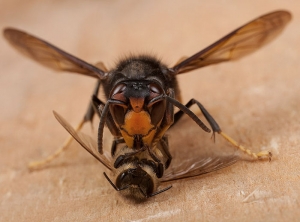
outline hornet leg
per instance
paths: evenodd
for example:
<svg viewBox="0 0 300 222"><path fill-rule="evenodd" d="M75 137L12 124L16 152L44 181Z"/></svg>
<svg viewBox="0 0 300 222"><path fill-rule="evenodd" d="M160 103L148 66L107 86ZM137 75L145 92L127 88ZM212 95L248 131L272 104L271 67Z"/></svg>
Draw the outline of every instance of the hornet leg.
<svg viewBox="0 0 300 222"><path fill-rule="evenodd" d="M213 138L215 138L215 131L219 134L226 140L235 147L255 159L261 159L268 158L270 162L272 155L272 153L268 151L263 151L256 153L255 153L241 145L232 138L222 131L218 124L215 120L204 107L200 102L194 99L191 99L186 105L187 108L189 108L193 105L196 104L210 125L213 130ZM174 124L172 125L175 125L183 115L185 113L180 110L174 115Z"/></svg>
<svg viewBox="0 0 300 222"><path fill-rule="evenodd" d="M63 153L73 140L73 137L70 135L65 141L61 147L55 151L55 152L44 159L39 161L30 162L28 165L28 167L30 170L34 170L41 169L47 166L47 164L54 160L55 159L61 154ZM88 106L88 108L83 118L76 128L75 127L76 132L80 131L85 123L88 122L92 122L93 118L95 114L95 110L93 106L93 102L91 101ZM100 85L100 80L98 80L96 86L94 90L93 95L97 96L99 91Z"/></svg>

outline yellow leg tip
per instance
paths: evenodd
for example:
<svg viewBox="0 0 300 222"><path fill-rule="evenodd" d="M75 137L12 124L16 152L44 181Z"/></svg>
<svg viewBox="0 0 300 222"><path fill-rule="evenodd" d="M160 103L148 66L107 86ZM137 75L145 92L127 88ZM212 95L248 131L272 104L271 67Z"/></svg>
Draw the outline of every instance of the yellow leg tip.
<svg viewBox="0 0 300 222"><path fill-rule="evenodd" d="M256 154L258 158L259 159L263 159L268 158L269 160L270 161L271 161L272 155L273 154L269 151L262 151Z"/></svg>
<svg viewBox="0 0 300 222"><path fill-rule="evenodd" d="M43 168L46 164L46 162L44 161L32 161L34 162L30 162L27 167L29 167L27 168L31 171L36 170Z"/></svg>
<svg viewBox="0 0 300 222"><path fill-rule="evenodd" d="M258 153L255 153L248 149L240 145L233 139L223 132L222 131L218 133L226 140L238 149L244 152L248 155L255 159L263 159L268 158L270 162L273 154L269 151L262 151Z"/></svg>
<svg viewBox="0 0 300 222"><path fill-rule="evenodd" d="M73 139L73 137L71 136L69 136L64 143L59 149L54 152L56 153L54 153L43 160L39 161L34 161L29 163L28 166L28 167L30 171L37 170L41 169L46 167L48 163L49 163L58 157L61 153L65 152L66 149L70 144ZM85 121L83 119L76 128L76 132L80 130L82 127Z"/></svg>

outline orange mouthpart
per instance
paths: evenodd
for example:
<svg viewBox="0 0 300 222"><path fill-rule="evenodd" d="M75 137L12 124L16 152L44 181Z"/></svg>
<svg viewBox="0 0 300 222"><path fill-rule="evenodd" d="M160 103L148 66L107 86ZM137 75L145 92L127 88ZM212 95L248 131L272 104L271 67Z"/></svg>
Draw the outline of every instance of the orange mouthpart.
<svg viewBox="0 0 300 222"><path fill-rule="evenodd" d="M130 103L134 112L137 113L141 112L143 108L144 102L144 98L137 98L131 97L130 99L129 97Z"/></svg>

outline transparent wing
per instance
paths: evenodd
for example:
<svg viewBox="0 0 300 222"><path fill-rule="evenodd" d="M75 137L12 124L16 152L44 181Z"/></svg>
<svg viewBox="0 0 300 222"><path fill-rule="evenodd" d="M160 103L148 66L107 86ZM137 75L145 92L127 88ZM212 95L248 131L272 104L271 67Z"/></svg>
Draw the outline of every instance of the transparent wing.
<svg viewBox="0 0 300 222"><path fill-rule="evenodd" d="M71 55L64 51L41 39L38 38L19 30L11 28L6 28L3 33L5 38L7 39L10 44L23 54L32 59L45 66L49 68L60 71L65 71L79 73L90 76L102 79L105 78L105 72L99 68L96 67L76 57Z"/></svg>
<svg viewBox="0 0 300 222"><path fill-rule="evenodd" d="M79 144L93 156L100 162L110 170L114 169L113 168L113 167L110 160L109 155L108 153L105 153L102 155L98 152L96 143L91 137L80 132L76 132L76 130L62 117L57 113L54 110L53 112L55 117L58 121L72 136Z"/></svg>
<svg viewBox="0 0 300 222"><path fill-rule="evenodd" d="M258 18L235 30L211 45L201 51L190 57L186 59L179 61L171 70L176 74L184 73L196 69L213 64L221 63L226 61L238 59L258 49L266 44L278 36L292 17L290 13L286 11L276 11L271 13L264 15Z"/></svg>
<svg viewBox="0 0 300 222"><path fill-rule="evenodd" d="M182 179L186 178L193 177L208 173L224 168L233 164L237 162L238 158L237 156L233 155L232 156L216 157L209 157L202 159L194 160L196 159L191 159L185 160L178 164L174 166L171 165L170 167L165 173L160 181L165 182Z"/></svg>

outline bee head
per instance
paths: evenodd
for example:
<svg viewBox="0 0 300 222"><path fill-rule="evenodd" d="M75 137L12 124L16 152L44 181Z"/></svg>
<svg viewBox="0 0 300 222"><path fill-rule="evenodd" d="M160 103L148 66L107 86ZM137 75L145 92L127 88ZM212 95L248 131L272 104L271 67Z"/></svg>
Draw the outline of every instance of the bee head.
<svg viewBox="0 0 300 222"><path fill-rule="evenodd" d="M129 168L125 170L117 176L116 181L116 187L121 190L128 190L129 192L130 193L139 198L146 198L150 197L155 190L157 186L158 181L156 176L153 171L149 166L142 166L138 165L137 167L133 168ZM149 172L150 169L153 172Z"/></svg>
<svg viewBox="0 0 300 222"><path fill-rule="evenodd" d="M136 156L132 156L120 155L116 160L114 166L116 170L116 175L115 184L111 181L105 173L104 174L106 178L109 182L117 191L121 191L126 196L133 197L137 199L143 199L151 197L171 188L171 187L158 191L157 190L159 183L159 179L162 175L163 169L161 164L156 163L152 160L146 159L140 159Z"/></svg>

